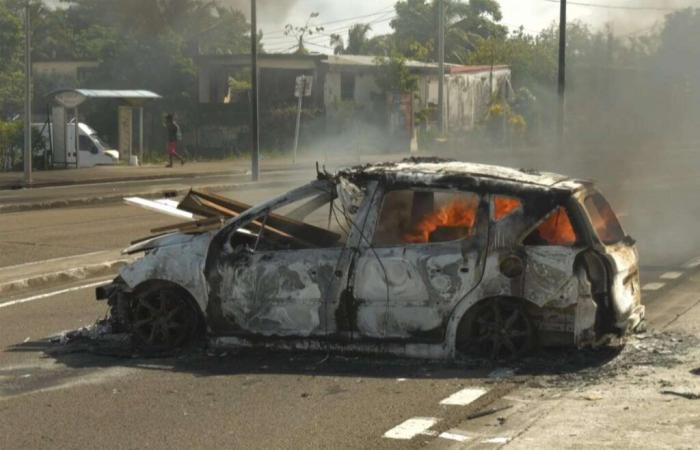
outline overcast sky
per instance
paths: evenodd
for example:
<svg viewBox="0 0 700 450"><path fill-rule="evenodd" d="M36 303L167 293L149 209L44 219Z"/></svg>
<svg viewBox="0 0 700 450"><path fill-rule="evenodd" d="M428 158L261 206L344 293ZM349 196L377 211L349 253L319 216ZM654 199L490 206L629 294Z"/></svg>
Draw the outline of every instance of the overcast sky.
<svg viewBox="0 0 700 450"><path fill-rule="evenodd" d="M336 32L345 33L348 26L355 22L373 22L373 32L380 34L390 31L389 23L396 0L302 0L286 2L293 4L287 11L278 9L279 0L258 0L261 4L260 21L261 26L266 35L266 47L271 50L283 50L293 45L293 41L282 36L281 27L286 23L302 24L311 12L319 12L320 16L316 22L322 24L370 14L377 14L368 17L342 21L326 25L326 32ZM674 8L693 6L700 6L699 0L569 0L569 20L580 20L595 26L611 23L618 34L639 34L648 30L661 21L664 15ZM559 5L557 0L500 0L504 18L502 22L510 28L516 28L522 25L528 32L534 33L557 21L559 16ZM308 41L313 43L308 49L321 52L329 52L328 48L321 47L329 45L327 36L318 36ZM571 4L572 2L608 6L599 7Z"/></svg>

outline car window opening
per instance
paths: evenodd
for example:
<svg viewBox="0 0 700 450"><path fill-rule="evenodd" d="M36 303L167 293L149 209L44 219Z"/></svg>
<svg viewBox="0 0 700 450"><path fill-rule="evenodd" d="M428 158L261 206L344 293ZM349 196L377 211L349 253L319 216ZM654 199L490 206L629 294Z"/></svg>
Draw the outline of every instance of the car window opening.
<svg viewBox="0 0 700 450"><path fill-rule="evenodd" d="M601 194L597 193L586 198L584 202L584 206L591 220L594 229L599 239L606 245L612 245L621 241L625 238L625 234L616 215L607 201Z"/></svg>
<svg viewBox="0 0 700 450"><path fill-rule="evenodd" d="M513 197L503 196L498 195L494 197L494 220L499 221L510 215L523 206L521 200Z"/></svg>
<svg viewBox="0 0 700 450"><path fill-rule="evenodd" d="M531 246L573 246L577 241L577 236L566 210L562 205L556 209L525 239L524 244Z"/></svg>
<svg viewBox="0 0 700 450"><path fill-rule="evenodd" d="M467 239L474 235L477 214L479 206L479 198L477 194L460 192L438 192L424 191L399 190L386 193L374 240L375 245L385 246L390 245L434 243Z"/></svg>

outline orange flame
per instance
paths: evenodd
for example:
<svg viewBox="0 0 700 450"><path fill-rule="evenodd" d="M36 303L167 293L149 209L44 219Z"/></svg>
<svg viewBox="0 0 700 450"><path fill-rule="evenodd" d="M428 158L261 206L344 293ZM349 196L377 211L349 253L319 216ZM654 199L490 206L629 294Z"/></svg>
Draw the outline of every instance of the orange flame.
<svg viewBox="0 0 700 450"><path fill-rule="evenodd" d="M425 243L429 242L431 234L440 227L462 227L468 229L469 234L471 234L475 224L478 205L478 198L472 198L470 199L456 199L423 217L415 227L413 232L404 235L404 241L410 243Z"/></svg>
<svg viewBox="0 0 700 450"><path fill-rule="evenodd" d="M537 229L541 238L548 242L551 245L560 245L565 246L575 244L577 240L576 235L568 215L566 211L563 207L559 207L556 211L547 218Z"/></svg>
<svg viewBox="0 0 700 450"><path fill-rule="evenodd" d="M522 206L521 200L511 197L500 196L496 196L494 203L495 208L494 215L494 220L499 221L514 211L518 208Z"/></svg>

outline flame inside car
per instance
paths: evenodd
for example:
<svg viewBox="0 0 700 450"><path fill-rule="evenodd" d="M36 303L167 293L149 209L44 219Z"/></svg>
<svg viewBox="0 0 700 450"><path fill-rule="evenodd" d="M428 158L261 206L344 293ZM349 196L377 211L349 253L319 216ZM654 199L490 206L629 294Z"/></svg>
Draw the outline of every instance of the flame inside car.
<svg viewBox="0 0 700 450"><path fill-rule="evenodd" d="M403 236L405 242L410 243L427 243L433 241L436 234L450 234L455 238L462 238L470 236L473 232L477 214L479 198L473 195L472 197L455 199L431 212L427 214L417 223L412 231Z"/></svg>

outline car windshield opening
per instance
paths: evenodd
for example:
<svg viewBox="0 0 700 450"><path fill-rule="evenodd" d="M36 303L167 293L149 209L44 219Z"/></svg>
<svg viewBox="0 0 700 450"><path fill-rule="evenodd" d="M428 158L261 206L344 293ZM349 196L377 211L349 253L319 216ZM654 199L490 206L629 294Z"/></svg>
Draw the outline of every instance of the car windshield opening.
<svg viewBox="0 0 700 450"><path fill-rule="evenodd" d="M613 245L623 240L625 235L617 217L606 199L601 194L597 193L586 198L584 202L584 206L591 220L594 229L599 239L606 245Z"/></svg>

